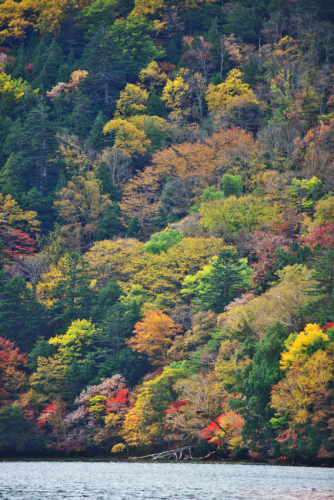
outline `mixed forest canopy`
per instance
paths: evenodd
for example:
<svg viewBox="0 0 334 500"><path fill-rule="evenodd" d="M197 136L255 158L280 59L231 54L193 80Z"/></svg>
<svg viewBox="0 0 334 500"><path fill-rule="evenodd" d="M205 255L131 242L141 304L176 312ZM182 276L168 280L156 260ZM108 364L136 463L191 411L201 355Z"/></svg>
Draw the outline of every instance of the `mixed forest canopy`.
<svg viewBox="0 0 334 500"><path fill-rule="evenodd" d="M333 462L334 450L334 5L333 0L177 0L0 0L0 452L1 456L96 455L127 457L192 446L197 457L287 461L312 464Z"/></svg>

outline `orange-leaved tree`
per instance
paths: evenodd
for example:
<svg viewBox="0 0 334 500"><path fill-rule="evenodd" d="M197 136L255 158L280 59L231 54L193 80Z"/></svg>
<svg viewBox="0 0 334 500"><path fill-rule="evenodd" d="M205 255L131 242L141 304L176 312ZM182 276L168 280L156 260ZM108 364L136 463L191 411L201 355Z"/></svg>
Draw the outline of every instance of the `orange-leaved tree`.
<svg viewBox="0 0 334 500"><path fill-rule="evenodd" d="M145 315L142 321L138 321L133 332L136 335L130 339L126 340L127 344L131 347L132 350L145 354L153 365L165 365L168 359L168 351L173 342L173 338L182 331L182 326L176 323L167 315L159 311L153 310L149 310Z"/></svg>

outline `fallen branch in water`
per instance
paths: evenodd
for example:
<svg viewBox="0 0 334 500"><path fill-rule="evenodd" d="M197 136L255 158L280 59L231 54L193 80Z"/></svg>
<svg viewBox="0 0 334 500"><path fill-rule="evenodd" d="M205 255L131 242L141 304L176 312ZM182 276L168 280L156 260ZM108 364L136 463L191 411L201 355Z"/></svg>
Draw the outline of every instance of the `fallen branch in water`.
<svg viewBox="0 0 334 500"><path fill-rule="evenodd" d="M138 459L142 459L151 458L152 460L163 459L169 459L173 457L177 460L185 459L189 459L193 460L192 450L193 446L186 446L184 447L168 451L157 453L140 457L130 457L128 458L134 460Z"/></svg>

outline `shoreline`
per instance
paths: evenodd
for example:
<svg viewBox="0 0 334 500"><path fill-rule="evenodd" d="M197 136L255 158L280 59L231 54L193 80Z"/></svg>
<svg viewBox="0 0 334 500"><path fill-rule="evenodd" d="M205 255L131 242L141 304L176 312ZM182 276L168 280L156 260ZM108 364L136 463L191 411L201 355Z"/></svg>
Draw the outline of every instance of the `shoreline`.
<svg viewBox="0 0 334 500"><path fill-rule="evenodd" d="M334 463L304 464L272 459L267 461L254 461L240 460L242 461L224 459L212 460L203 460L199 459L189 460L155 460L141 459L139 456L135 461L130 458L89 457L0 457L0 463L3 462L102 462L129 463L133 464L138 463L149 463L154 464L158 463L165 464L171 463L176 464L192 464L196 465L201 464L213 464L244 465L267 466L299 467L318 468L334 468Z"/></svg>

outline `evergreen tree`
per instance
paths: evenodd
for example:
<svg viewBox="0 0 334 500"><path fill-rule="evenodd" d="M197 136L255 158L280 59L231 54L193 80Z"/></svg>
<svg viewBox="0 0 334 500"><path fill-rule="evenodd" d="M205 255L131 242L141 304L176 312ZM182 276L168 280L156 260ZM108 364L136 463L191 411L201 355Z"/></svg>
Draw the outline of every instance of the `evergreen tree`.
<svg viewBox="0 0 334 500"><path fill-rule="evenodd" d="M7 159L8 153L6 154L4 150L5 148L6 143L6 139L8 135L13 123L12 119L8 116L4 117L5 116L0 115L0 141L1 145L0 150L0 168L4 165Z"/></svg>
<svg viewBox="0 0 334 500"><path fill-rule="evenodd" d="M39 229L45 234L52 229L54 221L54 213L52 209L54 198L53 192L47 194L34 187L25 193L21 196L22 207L26 210L37 212L40 223Z"/></svg>
<svg viewBox="0 0 334 500"><path fill-rule="evenodd" d="M150 96L147 103L147 109L146 114L149 116L158 116L162 118L166 116L167 111L163 103L158 95L154 92L150 95Z"/></svg>
<svg viewBox="0 0 334 500"><path fill-rule="evenodd" d="M83 56L82 62L85 68L89 71L89 75L85 82L85 86L92 101L99 105L103 105L106 111L109 112L118 93L118 89L124 86L125 64L121 57L122 53L112 37L110 31L103 26L100 26L85 49Z"/></svg>
<svg viewBox="0 0 334 500"><path fill-rule="evenodd" d="M58 82L63 82L65 83L69 81L71 73L71 69L68 63L64 63L59 67L58 74L57 78Z"/></svg>
<svg viewBox="0 0 334 500"><path fill-rule="evenodd" d="M53 354L55 350L53 346L48 343L45 339L41 338L36 341L36 342L31 350L27 356L27 362L26 367L32 372L36 372L38 365L37 361L39 357L47 358Z"/></svg>
<svg viewBox="0 0 334 500"><path fill-rule="evenodd" d="M14 342L24 351L29 350L36 341L42 329L44 321L45 313L44 307L33 297L32 292L27 286L26 281L19 277L15 278L2 284L0 295L0 336L5 337Z"/></svg>
<svg viewBox="0 0 334 500"><path fill-rule="evenodd" d="M243 428L243 438L250 443L252 451L259 451L267 455L271 450L272 446L278 450L279 446L275 439L276 435L269 423L270 419L275 416L275 411L269 406L272 387L280 381L284 375L279 363L281 354L285 347L284 341L289 337L289 332L278 323L270 328L266 336L258 346L254 359L244 368L237 378L236 390L242 394L242 399L234 400L233 404L243 415L246 422Z"/></svg>
<svg viewBox="0 0 334 500"><path fill-rule="evenodd" d="M20 117L13 122L11 121L3 148L4 153L9 156L14 153L18 156L22 150L22 139L23 141L22 132L22 128L21 121Z"/></svg>
<svg viewBox="0 0 334 500"><path fill-rule="evenodd" d="M131 218L126 232L126 237L129 238L138 238L140 234L140 225L138 221L138 217L136 216Z"/></svg>
<svg viewBox="0 0 334 500"><path fill-rule="evenodd" d="M105 161L101 161L95 170L94 174L96 178L100 180L102 184L102 194L109 194L112 201L117 201L118 199L118 193L113 183L109 170Z"/></svg>
<svg viewBox="0 0 334 500"><path fill-rule="evenodd" d="M12 153L8 159L4 167L0 172L0 192L5 196L10 195L17 201L19 201L22 195L23 190L22 181L22 164L19 160L15 153Z"/></svg>
<svg viewBox="0 0 334 500"><path fill-rule="evenodd" d="M170 63L176 65L178 64L180 55L180 51L177 46L174 40L175 39L172 39L167 47L166 52L166 60Z"/></svg>
<svg viewBox="0 0 334 500"><path fill-rule="evenodd" d="M61 170L59 176L57 184L55 188L55 192L57 192L61 190L66 187L67 183L66 177L64 171L65 170Z"/></svg>
<svg viewBox="0 0 334 500"><path fill-rule="evenodd" d="M62 18L60 33L58 37L58 42L62 48L66 53L71 53L77 56L80 56L82 52L82 45L83 39L82 26L78 23L78 19L80 15L80 8L78 2L75 0L66 0L65 4L63 8L63 20Z"/></svg>
<svg viewBox="0 0 334 500"><path fill-rule="evenodd" d="M90 287L91 273L88 262L77 252L73 252L66 256L62 265L60 268L62 277L53 290L52 295L55 300L51 308L50 313L55 326L60 333L64 333L73 320L90 318L90 316L94 298L93 293Z"/></svg>
<svg viewBox="0 0 334 500"><path fill-rule="evenodd" d="M307 245L301 246L296 242L292 242L288 250L286 250L279 248L275 250L275 254L274 269L275 273L279 270L284 269L287 265L292 266L296 264L305 264L309 260L310 260L313 254L312 249Z"/></svg>
<svg viewBox="0 0 334 500"><path fill-rule="evenodd" d="M40 58L45 61L38 76L34 81L35 88L39 88L43 92L49 91L54 86L58 83L57 79L59 68L63 63L64 57L61 49L54 39L51 44L46 51L44 55Z"/></svg>
<svg viewBox="0 0 334 500"><path fill-rule="evenodd" d="M334 250L329 250L319 256L315 254L316 258L313 263L313 271L311 279L314 283L311 286L307 294L315 298L305 308L305 314L310 317L314 321L318 322L322 327L326 323L334 322Z"/></svg>
<svg viewBox="0 0 334 500"><path fill-rule="evenodd" d="M256 39L256 31L254 15L253 8L244 6L239 2L233 5L234 6L227 16L227 23L224 27L224 31L228 35L232 33L238 37L242 37L245 41L249 43L253 43Z"/></svg>
<svg viewBox="0 0 334 500"><path fill-rule="evenodd" d="M118 235L120 231L120 221L121 213L118 204L114 202L113 206L108 205L102 218L98 221L97 225L97 229L94 234L94 240L99 241L111 238Z"/></svg>
<svg viewBox="0 0 334 500"><path fill-rule="evenodd" d="M203 277L203 285L204 285L202 297L204 301L207 305L207 309L212 310L217 313L221 313L229 303L242 294L249 286L249 268L244 260L239 260L237 255L231 250L226 250L221 253L213 264L212 269L208 276Z"/></svg>
<svg viewBox="0 0 334 500"><path fill-rule="evenodd" d="M2 454L6 456L14 455L19 452L21 454L23 450L30 453L33 451L41 452L44 447L39 436L35 432L33 426L25 416L22 408L20 404L14 404L11 406L3 406L0 410L0 449Z"/></svg>
<svg viewBox="0 0 334 500"><path fill-rule="evenodd" d="M115 19L115 10L117 6L117 2L114 0L96 0L90 7L86 7L81 13L81 24L85 31L84 35L86 39L90 39L93 36L97 26L102 25L106 27L111 26Z"/></svg>
<svg viewBox="0 0 334 500"><path fill-rule="evenodd" d="M12 77L16 79L21 78L25 81L30 81L30 76L28 72L25 67L27 62L26 59L25 55L24 44L21 44L18 54L18 55L15 61L15 67L13 72L12 73Z"/></svg>
<svg viewBox="0 0 334 500"><path fill-rule="evenodd" d="M105 288L99 294L95 305L92 310L92 322L99 326L103 320L104 316L106 315L108 310L116 304L121 295L121 290L117 282L117 278L112 278Z"/></svg>
<svg viewBox="0 0 334 500"><path fill-rule="evenodd" d="M55 160L58 150L58 145L56 137L56 130L54 125L49 119L49 109L41 99L37 106L30 111L22 128L22 146L23 162L27 177L29 187L35 187L43 192L54 187L57 181L59 173L59 161Z"/></svg>
<svg viewBox="0 0 334 500"><path fill-rule="evenodd" d="M127 80L135 80L142 69L146 67L153 60L157 61L165 55L165 50L158 46L155 46L151 36L151 28L144 18L137 16L129 16L125 19L119 19L111 27L110 32L113 42L117 47L119 53L126 65Z"/></svg>
<svg viewBox="0 0 334 500"><path fill-rule="evenodd" d="M88 139L89 143L94 150L100 150L106 147L110 141L106 137L103 133L103 129L108 120L104 115L102 111L99 112L95 119L92 127L89 134Z"/></svg>
<svg viewBox="0 0 334 500"><path fill-rule="evenodd" d="M126 18L131 12L134 9L135 5L135 0L122 0L122 2L118 3L117 8L117 14L118 14L120 18Z"/></svg>
<svg viewBox="0 0 334 500"><path fill-rule="evenodd" d="M114 306L110 307L104 317L101 325L102 331L97 335L96 349L94 358L98 371L99 378L113 375L120 372L131 386L135 385L148 371L150 367L148 361L144 358L139 359L125 343L125 339L130 337L135 325L140 318L137 304L134 302L129 309L118 302Z"/></svg>
<svg viewBox="0 0 334 500"><path fill-rule="evenodd" d="M33 88L38 88L37 79L42 71L47 58L47 49L52 41L48 35L47 37L42 37L39 42L35 49L33 57L33 61L34 73L35 78L33 84Z"/></svg>
<svg viewBox="0 0 334 500"><path fill-rule="evenodd" d="M73 95L74 101L74 107L72 112L70 118L69 122L74 133L80 137L81 139L85 138L92 127L93 115L93 111L90 99L79 91L78 91Z"/></svg>

